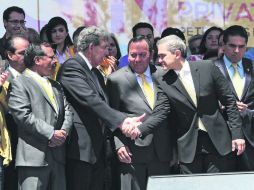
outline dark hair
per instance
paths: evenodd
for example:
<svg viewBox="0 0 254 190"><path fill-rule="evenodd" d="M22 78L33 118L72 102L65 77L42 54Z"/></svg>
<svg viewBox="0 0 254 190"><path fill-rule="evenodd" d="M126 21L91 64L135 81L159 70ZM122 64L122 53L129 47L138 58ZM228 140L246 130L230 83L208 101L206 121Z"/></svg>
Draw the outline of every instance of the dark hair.
<svg viewBox="0 0 254 190"><path fill-rule="evenodd" d="M4 47L5 47L5 54L7 59L9 59L7 55L7 52L15 53L16 49L14 46L14 40L17 38L21 38L28 41L27 36L26 36L23 34L16 34L14 35L13 35L7 39L7 40Z"/></svg>
<svg viewBox="0 0 254 190"><path fill-rule="evenodd" d="M7 20L6 21L8 20L10 15L12 12L16 12L24 15L25 18L25 13L23 9L19 7L15 6L13 6L8 8L3 12L3 20Z"/></svg>
<svg viewBox="0 0 254 190"><path fill-rule="evenodd" d="M154 31L153 26L151 24L144 22L140 22L138 23L135 25L134 25L132 29L133 37L136 37L137 36L136 31L140 28L149 28L152 32L153 34Z"/></svg>
<svg viewBox="0 0 254 190"><path fill-rule="evenodd" d="M45 24L41 29L40 31L40 35L39 33L41 41L45 41L44 36L42 35L46 34L46 39L47 37L46 41L48 41L47 34L47 25L49 24Z"/></svg>
<svg viewBox="0 0 254 190"><path fill-rule="evenodd" d="M32 43L37 43L41 42L41 40L39 34L35 29L31 28L27 28L27 33L28 37L27 37L29 42Z"/></svg>
<svg viewBox="0 0 254 190"><path fill-rule="evenodd" d="M205 31L205 34L204 32L203 37L200 44L200 54L202 54L206 53L207 49L205 45L206 45L206 38L208 34L212 31L216 30L220 32L220 34L223 30L221 28L214 26L211 27Z"/></svg>
<svg viewBox="0 0 254 190"><path fill-rule="evenodd" d="M245 28L239 25L234 25L232 26L231 26L224 30L223 41L226 44L228 41L229 36L240 36L244 38L245 38L246 42L247 45L248 39L248 34Z"/></svg>
<svg viewBox="0 0 254 190"><path fill-rule="evenodd" d="M200 45L197 47L193 47L193 44L192 43L197 40L202 40L203 35L197 34L195 35L190 37L188 41L189 51L190 49L191 54L195 55L196 54L200 54Z"/></svg>
<svg viewBox="0 0 254 190"><path fill-rule="evenodd" d="M72 39L74 42L74 37L79 35L80 32L85 28L87 28L85 26L81 26L79 27L73 32Z"/></svg>
<svg viewBox="0 0 254 190"><path fill-rule="evenodd" d="M119 45L117 40L114 34L112 33L111 32L110 36L113 40L116 46L117 52L116 58L118 61L121 57L121 53Z"/></svg>
<svg viewBox="0 0 254 190"><path fill-rule="evenodd" d="M42 50L42 46L46 47L50 47L52 46L48 43L46 42L43 42L39 43L31 43L25 51L24 57L24 61L25 65L27 68L31 68L35 63L34 61L35 57L41 56L45 56L46 55L43 49Z"/></svg>
<svg viewBox="0 0 254 190"><path fill-rule="evenodd" d="M149 49L150 54L151 54L153 50L153 46L152 45L148 39L145 37L140 35L135 37L134 37L129 41L128 46L128 54L129 52L129 48L131 43L135 42L139 42L143 40L145 40L147 42Z"/></svg>
<svg viewBox="0 0 254 190"><path fill-rule="evenodd" d="M153 62L155 63L156 60L158 56L158 48L156 44L157 44L157 42L162 38L158 37L155 37L154 40L154 44L153 51L154 49L153 56Z"/></svg>
<svg viewBox="0 0 254 190"><path fill-rule="evenodd" d="M52 44L53 49L56 50L57 47L52 40L51 34L53 29L54 28L58 25L63 25L68 33L68 29L67 22L61 17L54 17L50 19L47 25L46 30L47 37L50 44ZM71 39L69 33L65 39L63 52L66 48L67 47L73 45L73 43Z"/></svg>
<svg viewBox="0 0 254 190"><path fill-rule="evenodd" d="M177 28L169 27L165 29L164 29L161 35L161 38L163 38L170 35L175 35L182 39L184 42L185 44L186 42L186 40L183 32Z"/></svg>

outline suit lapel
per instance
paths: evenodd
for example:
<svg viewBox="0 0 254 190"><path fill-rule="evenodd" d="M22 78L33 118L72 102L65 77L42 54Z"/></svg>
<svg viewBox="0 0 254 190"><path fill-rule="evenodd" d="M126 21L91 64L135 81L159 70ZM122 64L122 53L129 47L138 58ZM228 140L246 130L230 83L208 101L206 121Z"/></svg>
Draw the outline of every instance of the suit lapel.
<svg viewBox="0 0 254 190"><path fill-rule="evenodd" d="M216 60L215 63L216 65L220 70L228 82L229 85L231 89L233 94L237 100L239 100L238 96L236 92L231 79L228 72L225 64L223 60L224 59L219 59L221 60ZM246 87L246 84L245 85Z"/></svg>
<svg viewBox="0 0 254 190"><path fill-rule="evenodd" d="M53 90L55 101L56 99L57 108L56 113L64 113L62 112L63 110L63 106L62 108L63 103L62 99L59 97L63 97L58 93L62 91L59 89L60 85L61 84L57 85L58 82L56 81L49 80L51 84Z"/></svg>
<svg viewBox="0 0 254 190"><path fill-rule="evenodd" d="M197 64L191 62L189 63L191 72L194 85L196 94L197 101L197 105L198 105L200 94L200 76L198 68L196 66Z"/></svg>
<svg viewBox="0 0 254 190"><path fill-rule="evenodd" d="M108 101L107 97L103 91L101 86L99 85L99 81L98 79L98 84L95 80L97 80L97 78L95 79L94 77L98 77L94 75L93 76L92 72L87 65L85 61L81 56L77 54L75 58L76 58L76 59L81 65L84 69L85 72L88 77L89 81L87 81L95 87L94 89L101 95L101 96L107 103Z"/></svg>
<svg viewBox="0 0 254 190"><path fill-rule="evenodd" d="M150 109L150 106L140 86L138 83L135 73L133 72L129 66L125 68L125 75L127 80L128 80L130 87L130 89L135 89L135 90L137 93L149 107Z"/></svg>
<svg viewBox="0 0 254 190"><path fill-rule="evenodd" d="M53 105L45 91L37 81L31 76L26 72L24 72L24 76L25 76L32 79L31 81L30 79L31 82L35 84L38 88L38 90L39 88L41 92L46 100L57 114L57 110L55 110L54 105Z"/></svg>
<svg viewBox="0 0 254 190"><path fill-rule="evenodd" d="M158 92L157 85L154 84L157 83L157 79L159 78L159 72L158 74L157 69L154 65L150 65L150 69L153 82L154 94L154 101L156 105L157 95L157 90Z"/></svg>
<svg viewBox="0 0 254 190"><path fill-rule="evenodd" d="M184 86L179 78L176 74L175 71L171 70L169 72L168 70L169 81L172 81L172 87L176 88L177 91L183 95L192 106L196 107L194 103L186 90Z"/></svg>
<svg viewBox="0 0 254 190"><path fill-rule="evenodd" d="M252 64L248 62L247 62L244 58L242 62L245 75L245 82L243 91L241 99L243 99L246 94L250 84L252 76Z"/></svg>

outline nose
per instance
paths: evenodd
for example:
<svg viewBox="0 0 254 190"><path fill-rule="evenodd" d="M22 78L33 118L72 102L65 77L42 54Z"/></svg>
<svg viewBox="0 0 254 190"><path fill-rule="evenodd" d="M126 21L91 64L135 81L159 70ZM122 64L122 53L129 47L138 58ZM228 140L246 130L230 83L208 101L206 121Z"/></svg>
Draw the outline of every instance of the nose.
<svg viewBox="0 0 254 190"><path fill-rule="evenodd" d="M139 55L137 55L135 61L138 62L141 60L141 56Z"/></svg>
<svg viewBox="0 0 254 190"><path fill-rule="evenodd" d="M238 46L236 47L234 52L239 52L239 47Z"/></svg>

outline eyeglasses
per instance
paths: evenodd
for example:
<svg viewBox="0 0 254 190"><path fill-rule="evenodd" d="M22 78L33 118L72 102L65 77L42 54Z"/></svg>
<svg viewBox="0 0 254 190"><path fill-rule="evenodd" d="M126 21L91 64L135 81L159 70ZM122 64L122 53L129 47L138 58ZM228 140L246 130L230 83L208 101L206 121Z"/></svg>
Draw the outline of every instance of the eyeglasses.
<svg viewBox="0 0 254 190"><path fill-rule="evenodd" d="M16 26L20 24L20 25L24 26L26 23L26 21L24 20L8 20L9 24L10 22L11 24Z"/></svg>

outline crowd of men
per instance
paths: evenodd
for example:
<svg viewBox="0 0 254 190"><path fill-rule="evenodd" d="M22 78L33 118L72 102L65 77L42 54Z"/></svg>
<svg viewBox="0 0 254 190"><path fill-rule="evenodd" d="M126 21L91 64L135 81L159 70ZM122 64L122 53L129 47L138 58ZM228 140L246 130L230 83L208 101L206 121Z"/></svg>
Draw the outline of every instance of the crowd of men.
<svg viewBox="0 0 254 190"><path fill-rule="evenodd" d="M133 28L133 37L128 44L128 54L120 59L119 69L108 76L105 82L98 68L109 54L109 33L99 27L93 26L84 28L79 34L76 45L76 53L62 64L55 80L52 76L55 71L57 59L55 52L49 42L29 40L25 23L25 13L23 9L14 6L6 9L3 16L6 33L0 40L0 51L2 59L6 61L6 67L1 69L0 82L1 89L0 100L0 132L1 136L0 159L0 189L13 190L109 190L145 190L149 176L158 175L250 171L254 171L254 135L252 127L254 108L254 66L251 60L243 57L247 49L248 35L244 27L236 25L229 27L223 31L223 54L211 60L188 61L186 40L180 30L168 28L155 44L153 28L149 23L138 23ZM219 45L219 36L215 41Z"/></svg>

